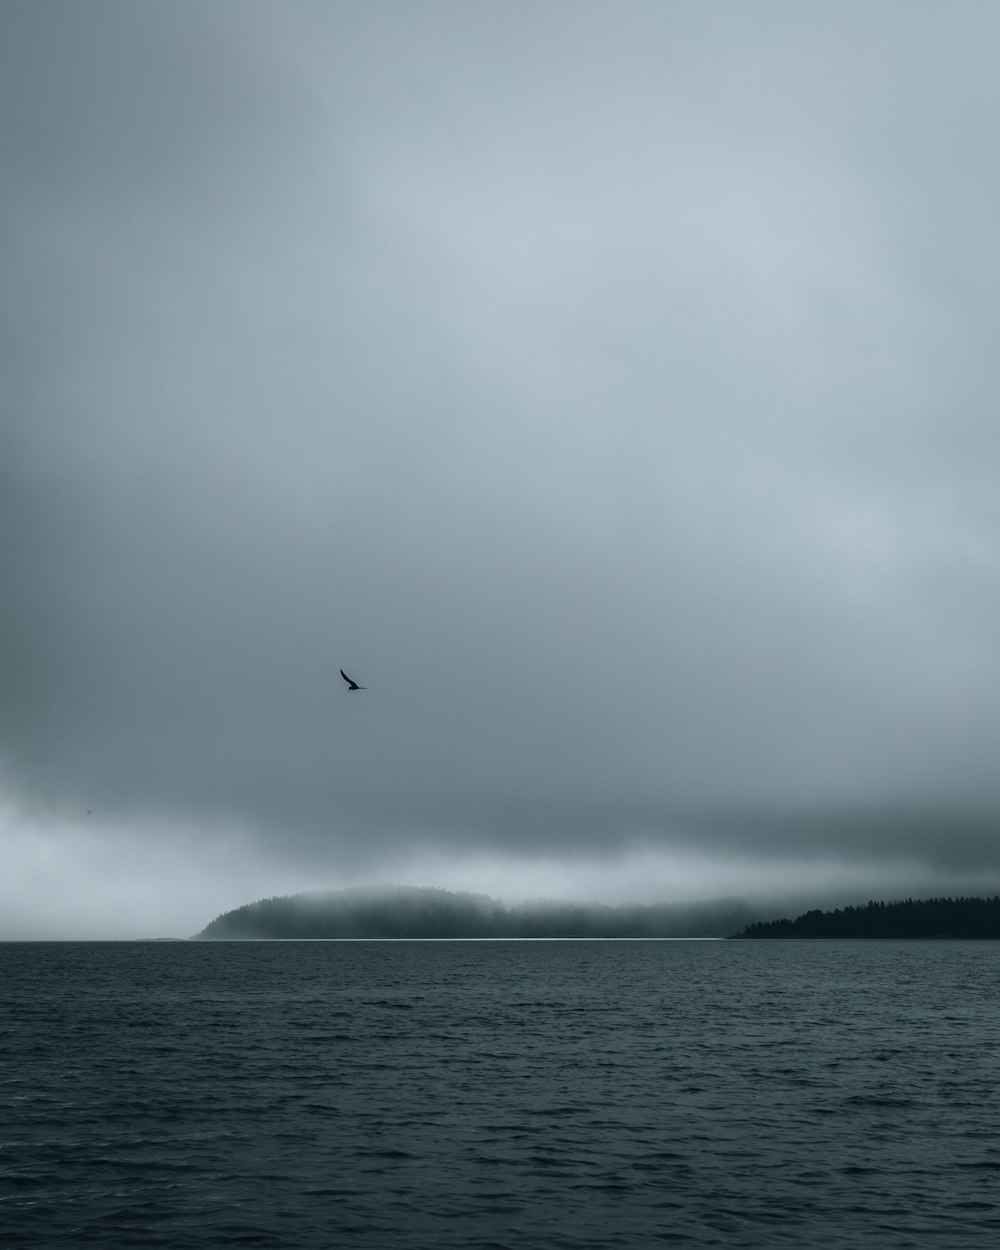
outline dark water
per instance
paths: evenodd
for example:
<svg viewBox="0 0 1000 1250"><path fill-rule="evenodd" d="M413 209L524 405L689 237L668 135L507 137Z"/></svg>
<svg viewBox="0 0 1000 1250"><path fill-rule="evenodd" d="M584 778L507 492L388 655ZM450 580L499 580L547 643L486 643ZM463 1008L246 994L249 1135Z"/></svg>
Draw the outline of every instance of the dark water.
<svg viewBox="0 0 1000 1250"><path fill-rule="evenodd" d="M0 946L0 1242L5 1250L40 1247L510 1247L992 1247L1000 1244L1000 944L969 942L491 942L487 943L11 944Z"/></svg>

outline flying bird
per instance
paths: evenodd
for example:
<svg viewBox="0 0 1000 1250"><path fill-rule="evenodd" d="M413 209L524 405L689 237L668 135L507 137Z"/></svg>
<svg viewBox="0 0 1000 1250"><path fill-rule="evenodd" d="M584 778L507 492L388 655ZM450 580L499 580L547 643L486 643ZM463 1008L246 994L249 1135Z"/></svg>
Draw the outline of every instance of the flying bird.
<svg viewBox="0 0 1000 1250"><path fill-rule="evenodd" d="M354 681L341 669L340 674L348 684L348 692L358 690L368 689L360 685Z"/></svg>

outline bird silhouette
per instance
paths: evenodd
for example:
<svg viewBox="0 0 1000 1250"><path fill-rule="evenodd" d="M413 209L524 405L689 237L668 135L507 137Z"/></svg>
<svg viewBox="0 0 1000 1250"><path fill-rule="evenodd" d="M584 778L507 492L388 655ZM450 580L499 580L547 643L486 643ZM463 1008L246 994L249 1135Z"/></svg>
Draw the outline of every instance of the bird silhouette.
<svg viewBox="0 0 1000 1250"><path fill-rule="evenodd" d="M341 669L340 674L348 684L348 692L366 689L368 688L361 686L353 680Z"/></svg>

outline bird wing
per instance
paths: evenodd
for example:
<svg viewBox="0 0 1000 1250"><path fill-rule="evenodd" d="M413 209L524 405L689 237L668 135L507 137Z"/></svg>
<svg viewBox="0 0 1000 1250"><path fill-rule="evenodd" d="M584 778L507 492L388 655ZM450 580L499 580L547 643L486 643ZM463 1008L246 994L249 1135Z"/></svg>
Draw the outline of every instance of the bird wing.
<svg viewBox="0 0 1000 1250"><path fill-rule="evenodd" d="M352 687L356 685L346 674L341 668L340 670L340 674L348 684Z"/></svg>

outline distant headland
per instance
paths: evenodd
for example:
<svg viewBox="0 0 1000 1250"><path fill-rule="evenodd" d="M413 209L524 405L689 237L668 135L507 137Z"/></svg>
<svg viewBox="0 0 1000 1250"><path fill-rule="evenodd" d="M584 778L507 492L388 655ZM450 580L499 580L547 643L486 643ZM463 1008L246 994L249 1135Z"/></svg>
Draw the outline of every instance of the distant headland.
<svg viewBox="0 0 1000 1250"><path fill-rule="evenodd" d="M1000 938L1000 895L988 898L970 897L885 902L871 901L862 906L849 906L831 911L811 910L800 915L793 920L784 918L748 924L736 937L755 939L780 938L962 938L970 939Z"/></svg>
<svg viewBox="0 0 1000 1250"><path fill-rule="evenodd" d="M886 902L878 901L826 911L814 909L790 919L761 920L764 907L737 900L684 904L611 904L539 901L507 906L490 896L428 887L357 887L338 891L318 891L260 899L219 915L194 937L198 940L442 939L661 938L734 937L740 939L793 938L1000 938L1000 898L938 898Z"/></svg>
<svg viewBox="0 0 1000 1250"><path fill-rule="evenodd" d="M392 887L321 891L261 899L222 914L208 924L195 940L413 939L528 938L684 938L724 936L760 917L761 909L735 900L693 904L610 905L544 901L507 906L489 896L428 887Z"/></svg>

